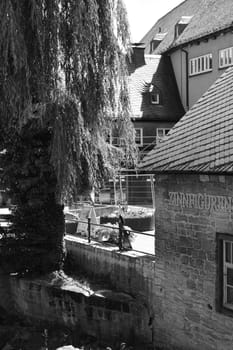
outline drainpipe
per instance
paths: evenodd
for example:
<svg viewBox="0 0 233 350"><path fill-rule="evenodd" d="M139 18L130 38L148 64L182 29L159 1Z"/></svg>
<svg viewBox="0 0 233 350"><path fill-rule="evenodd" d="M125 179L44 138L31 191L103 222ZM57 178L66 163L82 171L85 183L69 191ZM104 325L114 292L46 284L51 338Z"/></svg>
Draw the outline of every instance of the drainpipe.
<svg viewBox="0 0 233 350"><path fill-rule="evenodd" d="M188 51L184 50L186 49L181 49L181 51L185 53L185 57L186 71L186 107L188 111L189 109L189 67L188 60L189 62L188 55Z"/></svg>

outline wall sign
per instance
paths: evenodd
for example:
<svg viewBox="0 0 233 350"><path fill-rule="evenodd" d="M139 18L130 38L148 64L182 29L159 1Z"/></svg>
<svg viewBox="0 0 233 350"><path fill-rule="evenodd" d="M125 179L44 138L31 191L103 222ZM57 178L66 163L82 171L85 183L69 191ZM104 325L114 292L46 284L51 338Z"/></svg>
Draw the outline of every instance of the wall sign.
<svg viewBox="0 0 233 350"><path fill-rule="evenodd" d="M214 211L229 212L233 211L233 197L229 196L218 196L199 193L191 193L173 192L169 192L169 205L177 206L177 207L194 209L207 210Z"/></svg>

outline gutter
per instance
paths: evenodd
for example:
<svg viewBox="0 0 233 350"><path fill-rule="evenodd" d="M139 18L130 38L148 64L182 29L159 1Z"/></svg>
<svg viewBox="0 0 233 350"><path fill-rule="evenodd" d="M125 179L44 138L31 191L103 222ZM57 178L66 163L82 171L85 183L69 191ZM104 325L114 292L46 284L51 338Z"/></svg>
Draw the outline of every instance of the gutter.
<svg viewBox="0 0 233 350"><path fill-rule="evenodd" d="M189 39L187 39L184 41L176 44L176 40L175 42L173 42L166 47L160 51L158 49L158 54L161 55L165 54L165 53L169 54L177 50L178 49L182 49L183 47L187 47L187 45L192 45L198 42L207 40L213 37L214 38L215 38L223 33L225 33L224 34L232 31L233 29L233 24L229 24L212 32L203 34Z"/></svg>
<svg viewBox="0 0 233 350"><path fill-rule="evenodd" d="M189 72L188 70L189 66L188 64L189 58L188 54L189 55L188 51L184 50L186 49L181 48L181 51L185 53L185 57L186 73L186 109L187 107L186 113L189 109Z"/></svg>
<svg viewBox="0 0 233 350"><path fill-rule="evenodd" d="M210 170L206 171L200 170L202 171L194 170L161 170L145 169L145 170L138 168L135 172L142 175L186 175L205 175L212 176L210 175L223 176L231 176L231 178L233 174L232 170L231 172L216 170L218 171Z"/></svg>

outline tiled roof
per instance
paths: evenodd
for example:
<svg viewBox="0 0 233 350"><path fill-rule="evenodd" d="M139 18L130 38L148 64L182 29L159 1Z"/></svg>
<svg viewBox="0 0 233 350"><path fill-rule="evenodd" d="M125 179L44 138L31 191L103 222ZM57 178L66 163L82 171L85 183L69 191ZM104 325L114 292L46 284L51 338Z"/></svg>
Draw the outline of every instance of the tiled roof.
<svg viewBox="0 0 233 350"><path fill-rule="evenodd" d="M162 57L159 55L145 55L145 64L139 67L134 69L132 63L130 67L130 79L129 83L131 107L132 111L132 117L136 119L139 118L144 118L156 120L164 120L177 121L185 113L181 103L175 79L170 59L169 57ZM162 101L161 105L152 104L149 91L151 84L157 88L161 94Z"/></svg>
<svg viewBox="0 0 233 350"><path fill-rule="evenodd" d="M166 138L145 157L140 166L141 170L169 172L173 171L184 172L220 172L233 173L233 67L231 67L214 83L200 99L180 120L171 130Z"/></svg>
<svg viewBox="0 0 233 350"><path fill-rule="evenodd" d="M155 24L147 34L140 41L146 44L146 53L149 52L149 42L160 32L167 32L167 34L163 40L153 53L162 53L173 47L179 46L188 42L205 36L210 34L233 26L233 4L232 0L186 0L172 10L160 19ZM193 16L189 23L180 36L174 41L175 26L182 16Z"/></svg>

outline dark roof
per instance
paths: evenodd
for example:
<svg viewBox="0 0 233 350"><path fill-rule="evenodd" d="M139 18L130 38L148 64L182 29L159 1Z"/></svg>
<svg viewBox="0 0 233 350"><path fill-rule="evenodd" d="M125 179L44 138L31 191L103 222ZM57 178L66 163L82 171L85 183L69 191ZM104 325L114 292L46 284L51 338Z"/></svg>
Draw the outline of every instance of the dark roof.
<svg viewBox="0 0 233 350"><path fill-rule="evenodd" d="M184 114L184 110L179 95L171 62L169 57L163 57L159 55L145 55L145 64L135 69L133 63L129 67L130 73L129 83L130 93L130 97L132 113L132 117L136 119L139 118L168 121L178 121ZM161 105L152 104L151 101L150 90L151 86L160 93L161 99Z"/></svg>
<svg viewBox="0 0 233 350"><path fill-rule="evenodd" d="M145 157L139 167L147 171L172 172L194 172L233 173L233 67L230 67L207 91L199 100L180 120L171 130L166 138Z"/></svg>
<svg viewBox="0 0 233 350"><path fill-rule="evenodd" d="M225 29L233 27L233 5L232 0L186 0L158 20L148 33L140 41L146 44L146 53L148 53L150 45L149 44L159 31L163 33L167 32L167 34L163 40L153 53L162 53L172 48L209 35ZM181 35L174 41L175 25L178 23L182 16L193 16Z"/></svg>

